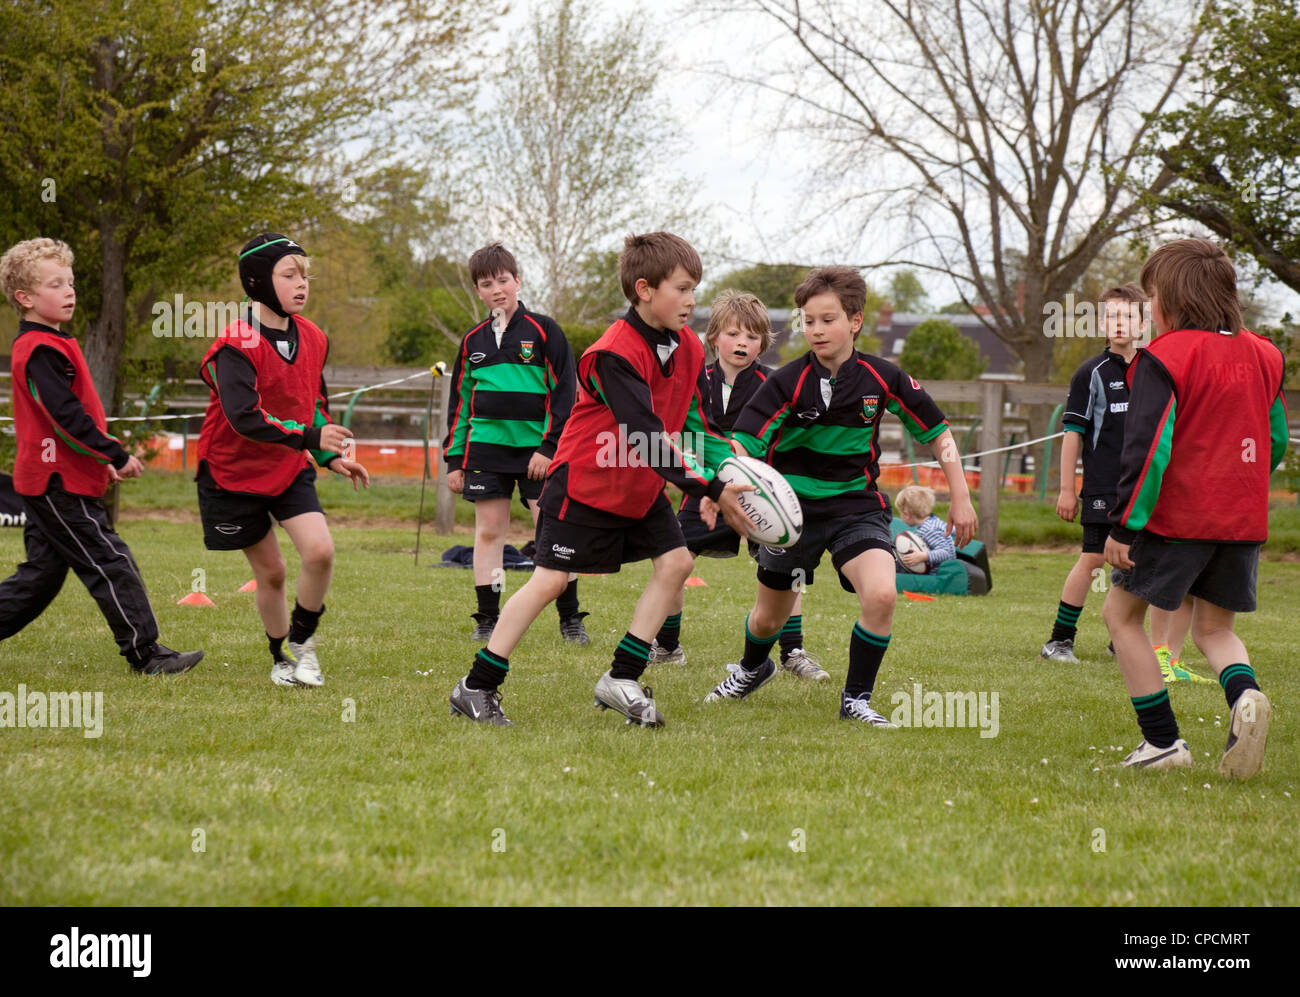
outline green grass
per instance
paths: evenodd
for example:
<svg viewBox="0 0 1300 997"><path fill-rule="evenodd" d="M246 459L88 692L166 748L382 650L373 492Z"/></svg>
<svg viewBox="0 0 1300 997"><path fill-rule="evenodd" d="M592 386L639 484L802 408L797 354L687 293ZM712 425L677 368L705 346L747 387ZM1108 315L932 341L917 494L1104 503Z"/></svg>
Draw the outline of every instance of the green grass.
<svg viewBox="0 0 1300 997"><path fill-rule="evenodd" d="M1140 738L1092 596L1081 621L1079 667L1062 668L1037 659L1073 554L1011 553L995 558L992 596L901 603L874 701L887 713L895 691L998 691L999 736L982 739L976 729L863 730L835 720L854 601L826 575L805 599L806 643L838 681L815 687L781 675L748 701L705 705L700 701L734 659L754 580L748 560L700 562L707 588L688 589L684 636L690 664L648 675L668 726L645 731L592 708L591 694L649 571L645 564L580 584L593 646L563 647L549 608L514 654L504 705L517 727L489 730L447 715L446 697L472 658L470 573L411 565L412 531L352 528L336 517L337 570L321 632L322 690L275 688L251 596L234 592L250 576L240 555L204 552L197 524L127 521L122 528L148 580L166 642L209 650L195 672L173 680L129 675L92 600L73 577L44 616L0 647L0 690L102 690L106 720L98 740L71 729L0 730L0 904L980 904L1300 904L1294 857L1300 844L1300 749L1289 722L1300 679L1289 665L1300 564L1262 564L1259 611L1239 622L1275 711L1266 771L1244 785L1217 776L1226 710L1217 686L1174 687L1172 700L1198 764L1192 771L1123 772L1116 763ZM216 609L176 607L200 567ZM0 565L20 558L18 531L0 531ZM450 541L425 535L428 551Z"/></svg>
<svg viewBox="0 0 1300 997"><path fill-rule="evenodd" d="M387 526L409 523L413 538L420 502L420 484L410 479L390 478L376 480L368 491L354 491L349 483L325 471L317 481L322 501L332 520ZM1055 513L1055 496L1050 503L1039 503L1035 497L1004 495L999 508L999 543L1014 546L1051 546L1077 550L1082 534L1080 524L1063 522ZM122 508L126 517L160 515L198 521L192 474L152 472L123 485ZM1267 558L1300 552L1300 507L1293 502L1275 501L1270 513L1270 537L1264 552ZM470 502L456 501L456 525L472 531L473 511ZM424 493L425 524L432 522L436 498L432 480ZM530 520L517 500L511 505L516 528L525 529ZM947 504L938 505L935 513L946 515Z"/></svg>

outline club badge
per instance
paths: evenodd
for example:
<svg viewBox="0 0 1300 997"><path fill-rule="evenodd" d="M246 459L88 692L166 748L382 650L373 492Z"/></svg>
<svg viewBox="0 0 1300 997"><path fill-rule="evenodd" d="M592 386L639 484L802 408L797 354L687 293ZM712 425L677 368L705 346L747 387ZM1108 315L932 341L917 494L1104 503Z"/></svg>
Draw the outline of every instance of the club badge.
<svg viewBox="0 0 1300 997"><path fill-rule="evenodd" d="M877 415L880 400L878 395L871 395L867 396L863 396L862 417L865 422L871 422Z"/></svg>

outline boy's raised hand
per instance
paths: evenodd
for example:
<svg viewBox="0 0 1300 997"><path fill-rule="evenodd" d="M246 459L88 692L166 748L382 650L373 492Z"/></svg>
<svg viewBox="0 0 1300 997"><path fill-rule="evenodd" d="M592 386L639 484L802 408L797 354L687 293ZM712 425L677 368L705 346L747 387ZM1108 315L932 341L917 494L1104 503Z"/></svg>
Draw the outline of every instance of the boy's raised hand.
<svg viewBox="0 0 1300 997"><path fill-rule="evenodd" d="M143 464L137 457L131 456L126 464L119 470L112 465L108 465L110 480L115 482L119 482L128 478L132 478L139 477L143 471Z"/></svg>
<svg viewBox="0 0 1300 997"><path fill-rule="evenodd" d="M332 453L342 453L344 448L344 441L354 436L350 429L334 423L328 423L321 428L320 446L321 450Z"/></svg>
<svg viewBox="0 0 1300 997"><path fill-rule="evenodd" d="M369 476L367 470L358 462L340 457L329 462L329 469L340 475L351 479L354 487L354 491L358 491L358 484L368 489L369 485Z"/></svg>
<svg viewBox="0 0 1300 997"><path fill-rule="evenodd" d="M750 521L741 508L736 497L739 493L754 490L754 486L737 482L729 482L716 502L707 497L701 499L700 516L704 523L712 530L716 528L717 514L721 511L726 524L741 537L749 536Z"/></svg>

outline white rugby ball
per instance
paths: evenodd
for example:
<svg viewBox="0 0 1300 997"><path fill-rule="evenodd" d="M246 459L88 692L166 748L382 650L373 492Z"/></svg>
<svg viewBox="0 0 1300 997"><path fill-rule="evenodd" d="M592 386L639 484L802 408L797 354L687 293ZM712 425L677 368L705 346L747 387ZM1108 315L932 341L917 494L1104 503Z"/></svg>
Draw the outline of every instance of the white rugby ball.
<svg viewBox="0 0 1300 997"><path fill-rule="evenodd" d="M750 522L749 538L757 543L776 548L792 547L799 540L803 524L802 509L797 495L783 476L768 464L749 456L733 456L724 460L719 467L717 477L727 483L735 482L754 486L754 491L740 493L737 497L740 505Z"/></svg>
<svg viewBox="0 0 1300 997"><path fill-rule="evenodd" d="M907 564L902 560L902 555L915 551L928 555L930 549L927 543L918 533L911 531L902 531L894 538L894 547L898 565L904 571L912 573L926 573L928 561L914 567Z"/></svg>

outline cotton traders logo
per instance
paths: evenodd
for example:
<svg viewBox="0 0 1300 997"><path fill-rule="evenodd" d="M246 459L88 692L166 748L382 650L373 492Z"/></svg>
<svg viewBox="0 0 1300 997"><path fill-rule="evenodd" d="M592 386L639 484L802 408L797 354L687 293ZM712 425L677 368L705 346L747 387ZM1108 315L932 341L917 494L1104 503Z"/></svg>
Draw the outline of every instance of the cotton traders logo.
<svg viewBox="0 0 1300 997"><path fill-rule="evenodd" d="M468 357L469 361L473 364L479 363L486 358L486 354L482 352L475 352Z"/></svg>
<svg viewBox="0 0 1300 997"><path fill-rule="evenodd" d="M869 396L863 396L862 417L865 422L869 422L873 420L877 414L879 403L879 395L871 395Z"/></svg>
<svg viewBox="0 0 1300 997"><path fill-rule="evenodd" d="M522 341L520 345L520 353L521 359L528 361L532 359L534 354L534 343L531 341Z"/></svg>

